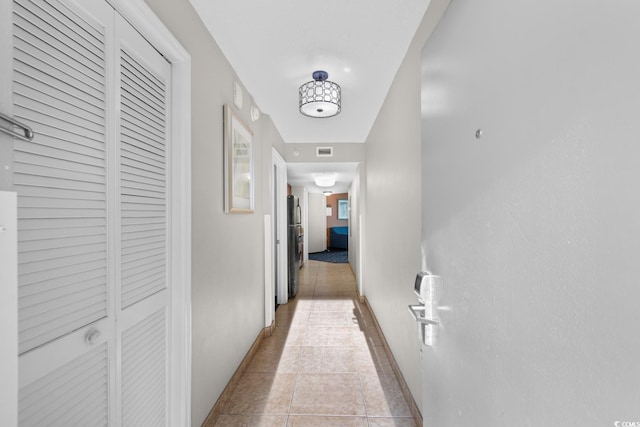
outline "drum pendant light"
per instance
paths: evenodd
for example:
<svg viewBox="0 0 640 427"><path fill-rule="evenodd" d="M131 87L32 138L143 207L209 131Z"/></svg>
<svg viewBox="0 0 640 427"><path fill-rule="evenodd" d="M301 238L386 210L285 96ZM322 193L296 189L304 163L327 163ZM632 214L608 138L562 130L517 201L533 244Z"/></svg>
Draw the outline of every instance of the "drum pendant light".
<svg viewBox="0 0 640 427"><path fill-rule="evenodd" d="M334 116L340 113L341 109L341 87L336 83L327 80L328 76L328 72L319 70L312 73L313 81L310 81L299 87L299 109L302 114L309 117L318 118L325 118Z"/></svg>

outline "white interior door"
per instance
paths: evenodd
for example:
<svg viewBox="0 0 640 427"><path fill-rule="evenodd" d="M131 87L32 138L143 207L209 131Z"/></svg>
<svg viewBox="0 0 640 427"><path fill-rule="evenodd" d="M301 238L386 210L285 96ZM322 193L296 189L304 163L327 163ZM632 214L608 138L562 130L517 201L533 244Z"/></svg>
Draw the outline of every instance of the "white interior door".
<svg viewBox="0 0 640 427"><path fill-rule="evenodd" d="M111 211L108 198L108 153L109 149L107 91L108 40L113 38L113 10L101 1L86 2L82 9L55 1L47 3L16 0L13 5L13 116L33 127L36 133L33 141L14 140L13 165L13 187L18 195L18 237L19 425L73 425L77 424L106 425L110 417L110 374L115 355L113 296L113 267L109 253L112 245L109 239Z"/></svg>
<svg viewBox="0 0 640 427"><path fill-rule="evenodd" d="M287 240L287 176L286 163L279 153L274 148L272 151L272 161L274 169L274 236L276 244L276 254L274 267L276 272L276 285L275 283L278 304L284 304L288 302L288 297Z"/></svg>
<svg viewBox="0 0 640 427"><path fill-rule="evenodd" d="M169 348L169 250L168 185L169 85L172 70L167 62L104 1L41 1L15 0L11 14L13 33L12 69L13 115L33 128L36 135L33 141L14 140L12 182L18 197L18 285L19 425L167 425Z"/></svg>
<svg viewBox="0 0 640 427"><path fill-rule="evenodd" d="M115 33L119 68L119 111L116 153L116 201L119 211L115 214L117 235L116 239L115 282L117 298L115 302L117 323L116 330L117 357L120 363L118 382L121 405L115 405L121 412L116 419L121 419L124 426L156 426L167 425L169 322L170 283L168 279L169 251L168 185L169 175L167 166L168 144L169 85L171 77L171 68L168 62L120 16L116 15Z"/></svg>
<svg viewBox="0 0 640 427"><path fill-rule="evenodd" d="M309 236L309 253L320 252L327 250L326 225L326 198L323 194L310 193L308 196L308 226L305 231Z"/></svg>

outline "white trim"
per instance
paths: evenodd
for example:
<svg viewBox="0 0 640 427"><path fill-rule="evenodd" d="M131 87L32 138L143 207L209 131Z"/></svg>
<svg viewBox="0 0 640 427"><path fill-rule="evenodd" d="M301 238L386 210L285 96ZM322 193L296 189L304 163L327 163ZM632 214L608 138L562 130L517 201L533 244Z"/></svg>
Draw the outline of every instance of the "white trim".
<svg viewBox="0 0 640 427"><path fill-rule="evenodd" d="M172 263L170 270L172 287L171 304L171 333L172 339L170 351L170 399L167 426L191 426L191 355L192 351L191 312L191 79L191 59L188 53L149 7L141 0L107 0L111 5L172 64L171 105L171 131L172 145L170 171L172 176L170 192L171 196L171 255Z"/></svg>
<svg viewBox="0 0 640 427"><path fill-rule="evenodd" d="M277 189L273 189L274 198L277 198L277 210L278 216L274 215L274 221L278 221L278 228L277 226L278 235L273 235L275 245L275 239L279 240L277 259L278 263L276 267L277 275L277 281L276 285L277 289L278 303L283 304L287 303L288 299L288 285L287 276L288 272L287 265L287 247L288 243L287 234L287 192L286 188L287 182L287 177L286 162L276 149L272 147L272 170L274 165L278 172L278 177L277 181L279 185Z"/></svg>
<svg viewBox="0 0 640 427"><path fill-rule="evenodd" d="M302 222L304 230L303 242L304 248L303 253L304 261L308 263L309 257L309 251L308 234L306 230L308 230L308 198L309 192L307 187L304 187L303 192L303 200L302 204L303 214Z"/></svg>
<svg viewBox="0 0 640 427"><path fill-rule="evenodd" d="M2 387L0 387L0 425L10 427L17 425L18 405L18 325L17 258L17 193L0 191L0 330L0 337L2 344L0 351L0 378L2 378ZM6 142L4 137L0 137L0 143Z"/></svg>
<svg viewBox="0 0 640 427"><path fill-rule="evenodd" d="M364 221L364 217L361 213L359 216L358 245L358 267L356 268L357 272L358 289L361 297L365 297L364 280L364 272L362 267L364 259L364 232L365 226Z"/></svg>
<svg viewBox="0 0 640 427"><path fill-rule="evenodd" d="M273 265L273 250L272 223L271 215L265 213L264 218L264 244L265 258L264 267L265 289L265 327L270 327L275 317L274 294Z"/></svg>

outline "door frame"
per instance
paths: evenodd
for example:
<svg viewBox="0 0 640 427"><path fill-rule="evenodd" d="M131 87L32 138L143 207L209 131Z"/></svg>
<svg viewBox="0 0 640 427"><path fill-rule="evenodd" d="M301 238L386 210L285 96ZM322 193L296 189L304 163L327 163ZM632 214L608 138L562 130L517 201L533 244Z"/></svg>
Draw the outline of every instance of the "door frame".
<svg viewBox="0 0 640 427"><path fill-rule="evenodd" d="M277 290L278 304L284 304L288 302L287 261L287 174L286 163L284 159L275 148L272 148L272 166L277 172L277 178L272 181L278 185L273 184L273 199L277 205L277 210L274 205L273 223L272 227L273 244L276 248L276 253L274 264L275 273L277 279L275 285Z"/></svg>
<svg viewBox="0 0 640 427"><path fill-rule="evenodd" d="M191 376L192 342L191 319L192 306L191 299L191 78L191 59L189 54L180 43L143 0L107 0L107 2L162 54L172 66L170 135L172 140L169 165L170 183L169 187L171 228L169 239L171 249L169 272L171 287L169 366L168 426L191 426Z"/></svg>

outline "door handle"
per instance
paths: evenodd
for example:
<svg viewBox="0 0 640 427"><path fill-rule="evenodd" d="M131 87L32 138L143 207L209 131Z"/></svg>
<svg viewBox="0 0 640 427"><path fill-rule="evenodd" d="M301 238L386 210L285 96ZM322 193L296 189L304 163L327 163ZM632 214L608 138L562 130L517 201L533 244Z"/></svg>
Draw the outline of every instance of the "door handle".
<svg viewBox="0 0 640 427"><path fill-rule="evenodd" d="M426 310L424 305L409 305L408 308L410 313L416 322L427 325L437 325L440 323L431 319L427 319L424 315ZM423 314L422 316L418 313L422 312Z"/></svg>
<svg viewBox="0 0 640 427"><path fill-rule="evenodd" d="M85 336L85 340L89 345L93 345L97 343L101 335L101 332L97 329L90 329Z"/></svg>
<svg viewBox="0 0 640 427"><path fill-rule="evenodd" d="M32 129L28 126L10 117L0 113L0 119L1 119L9 123L13 126L19 127L23 130L23 134L18 133L11 129L0 127L0 131L8 134L16 138L21 139L26 141L30 141L34 138L34 133Z"/></svg>

